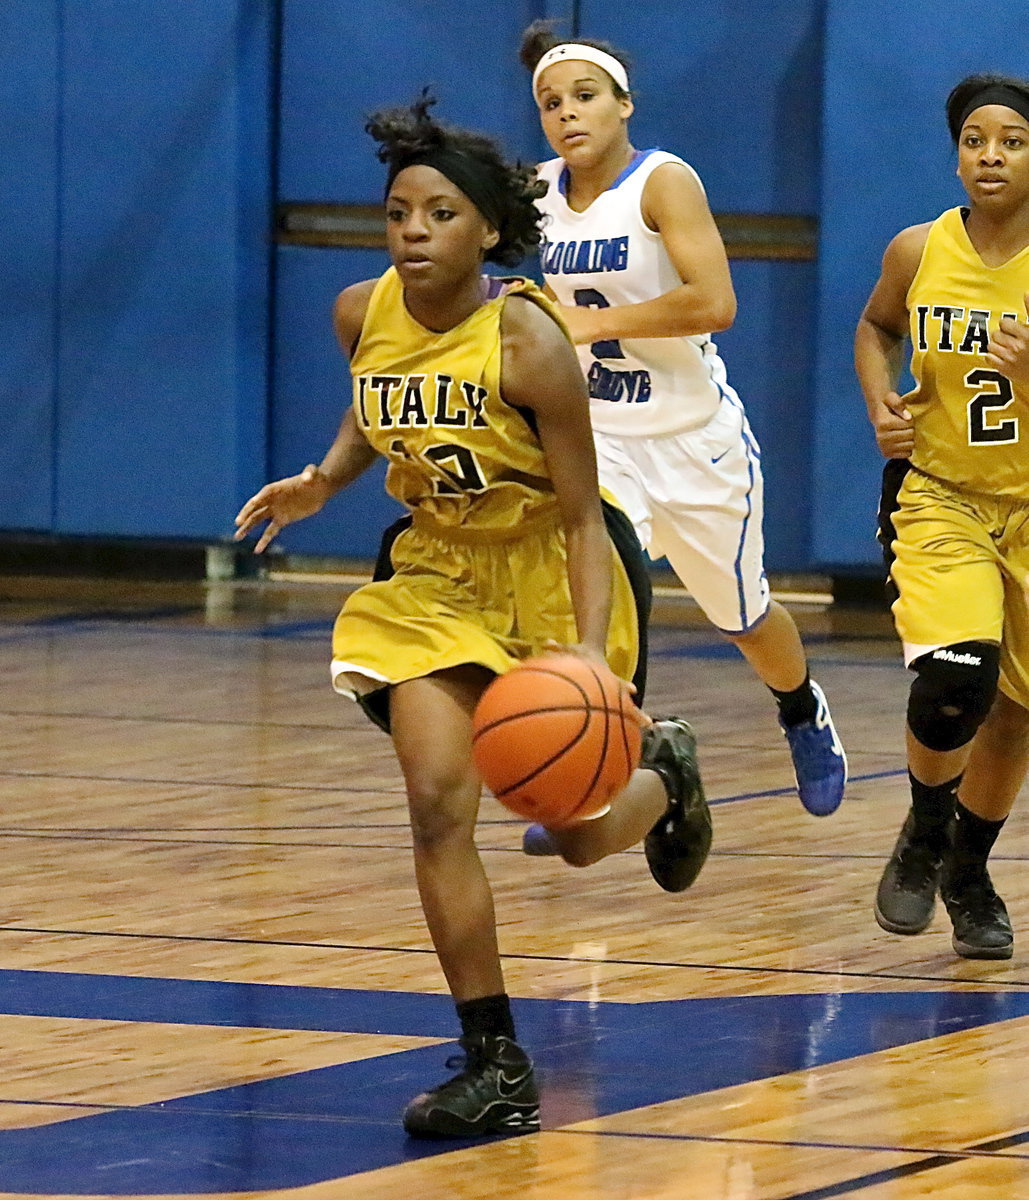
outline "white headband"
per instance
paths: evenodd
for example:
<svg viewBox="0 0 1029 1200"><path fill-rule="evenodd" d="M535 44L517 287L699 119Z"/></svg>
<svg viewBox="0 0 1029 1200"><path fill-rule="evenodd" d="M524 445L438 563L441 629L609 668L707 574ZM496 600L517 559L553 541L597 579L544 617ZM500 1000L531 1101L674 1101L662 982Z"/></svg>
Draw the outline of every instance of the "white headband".
<svg viewBox="0 0 1029 1200"><path fill-rule="evenodd" d="M575 43L563 43L553 47L542 56L534 71L532 79L533 94L535 95L537 83L543 71L555 63L566 60L585 61L598 66L608 73L619 87L627 93L629 89L627 72L623 64L611 55L592 46Z"/></svg>

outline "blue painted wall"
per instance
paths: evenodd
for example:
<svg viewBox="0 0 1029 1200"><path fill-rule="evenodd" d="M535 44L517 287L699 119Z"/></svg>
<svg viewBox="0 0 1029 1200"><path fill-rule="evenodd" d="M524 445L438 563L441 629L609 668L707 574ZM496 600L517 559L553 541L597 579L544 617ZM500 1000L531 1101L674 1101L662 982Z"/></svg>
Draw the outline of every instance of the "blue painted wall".
<svg viewBox="0 0 1029 1200"><path fill-rule="evenodd" d="M521 30L546 7L529 1L494 7L477 0L452 0L444 9L429 0L340 5L337 0L283 0L278 191L281 200L376 204L382 200L383 168L375 156L375 143L362 131L368 114L380 107L408 103L430 85L440 100L438 111L444 119L500 136L508 147L534 160L538 155L535 110L515 51ZM283 246L277 251L274 390L271 408L270 476L290 474L323 456L351 394L345 360L335 343L330 316L335 297L346 284L379 275L389 264L384 252L341 251ZM381 531L401 510L383 493L384 468L374 469L315 517L283 532L278 548L289 552L366 557L375 553ZM507 53L484 54L483 46L506 48Z"/></svg>
<svg viewBox="0 0 1029 1200"><path fill-rule="evenodd" d="M357 203L379 202L382 195L382 170L374 155L374 144L362 131L367 114L379 107L408 103L429 85L440 99L439 114L454 123L501 135L512 151L534 157L540 144L526 73L516 59L520 30L549 8L539 0L515 0L495 5L479 0L382 0L341 4L338 0L282 0L281 109L279 176L280 196L295 200L332 199ZM568 6L550 4L558 13Z"/></svg>
<svg viewBox="0 0 1029 1200"><path fill-rule="evenodd" d="M316 250L283 245L278 254L276 290L275 363L270 442L271 478L294 473L310 462L319 462L333 438L350 399L350 383L345 360L335 339L331 317L334 298L346 283L379 275L389 264L384 252L364 250ZM382 529L403 510L384 493L385 462L369 471L317 515L285 530L278 541L280 548L294 553L364 558L375 556Z"/></svg>
<svg viewBox="0 0 1029 1200"><path fill-rule="evenodd" d="M714 210L814 214L817 210L823 10L823 0L774 0L746 5L725 0L694 0L688 5L672 1L629 4L614 0L581 0L581 34L608 40L629 52L634 64L630 79L637 106L632 127L637 146L658 145L684 155L702 175Z"/></svg>
<svg viewBox="0 0 1029 1200"><path fill-rule="evenodd" d="M222 539L240 502L263 482L321 456L350 393L345 365L331 337L331 302L343 285L381 272L383 255L272 245L273 199L376 203L383 178L362 122L375 106L408 101L427 83L436 88L444 117L491 132L527 161L547 154L516 50L521 29L536 15L567 17L577 8L582 34L609 38L634 56L634 141L678 151L699 169L716 210L816 215L822 227L819 264L734 261L740 308L735 326L717 339L765 452L768 562L771 569L869 568L878 557L871 533L879 464L850 368L852 330L889 236L960 198L940 109L950 84L974 68L1022 71L1029 56L1029 25L998 9L978 12L971 43L966 4L938 0L929 25L922 9L878 0L772 0L761 6L713 0L628 6L608 0L519 0L499 7L480 0L353 0L208 0L202 5L158 5L155 0L6 0L0 7L0 214L6 231L0 265L0 528L75 534ZM282 541L293 551L365 557L396 510L381 494L381 470Z"/></svg>
<svg viewBox="0 0 1029 1200"><path fill-rule="evenodd" d="M955 174L956 156L945 125L944 102L952 86L963 76L984 70L1025 77L1029 70L1029 13L1004 6L971 9L961 0L938 0L929 8L896 4L890 0L829 0L826 45L824 138L816 345L812 561L853 569L874 560L873 529L881 466L852 367L853 330L878 274L882 255L890 239L905 226L931 219L965 198Z"/></svg>
<svg viewBox="0 0 1029 1200"><path fill-rule="evenodd" d="M279 198L376 204L381 198L383 171L362 128L366 114L377 106L404 102L432 83L445 118L498 135L509 149L530 162L551 155L539 130L527 73L516 60L521 31L537 15L565 17L570 5L521 3L493 9L476 0L447 6L447 26L439 29L433 4L394 3L343 10L331 0L286 0L284 8ZM697 0L686 28L679 4L652 4L629 9L610 0L588 0L580 5L580 32L616 42L632 56L637 107L632 136L639 147L659 145L684 155L702 174L715 210L816 213L822 14L817 0L772 3L753 13L719 0ZM718 341L765 453L768 562L774 568L803 567L809 549L809 413L814 275L810 264L739 262L733 265L741 316ZM272 423L272 475L291 473L322 452L324 429L335 426L349 387L326 320L333 298L344 284L379 273L385 260L374 255L283 247L278 254L275 390ZM368 554L376 534L396 512L375 476L319 517L282 535L281 546L296 552ZM790 336L781 334L782 313L789 313ZM478 65L470 82L468 63Z"/></svg>
<svg viewBox="0 0 1029 1200"><path fill-rule="evenodd" d="M55 424L58 251L57 226L57 173L59 116L58 63L60 16L57 0L12 0L0 5L0 253L0 477L0 526L46 529L53 517L53 461Z"/></svg>
<svg viewBox="0 0 1029 1200"><path fill-rule="evenodd" d="M0 381L5 435L0 441L0 526L62 533L217 538L229 527L237 496L264 477L267 399L271 28L266 5L255 0L208 0L202 5L163 5L126 0L27 1L0 6L0 129L5 130L4 211L12 226L0 266L5 318L0 335Z"/></svg>

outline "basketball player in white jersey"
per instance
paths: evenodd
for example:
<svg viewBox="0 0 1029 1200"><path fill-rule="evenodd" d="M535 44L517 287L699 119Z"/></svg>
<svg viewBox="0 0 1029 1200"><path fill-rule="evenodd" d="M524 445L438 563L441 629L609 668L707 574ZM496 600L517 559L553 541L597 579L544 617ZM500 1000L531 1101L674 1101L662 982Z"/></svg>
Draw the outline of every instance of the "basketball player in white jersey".
<svg viewBox="0 0 1029 1200"><path fill-rule="evenodd" d="M533 74L533 90L545 136L558 157L537 168L549 188L537 205L544 213L541 265L547 287L560 304L588 381L601 485L620 502L652 557L664 556L713 624L736 646L776 699L803 807L814 815L829 815L840 805L847 777L847 763L821 689L810 679L805 651L792 616L771 598L763 564L762 479L758 446L710 334L733 323L736 303L725 250L696 172L677 156L660 150L638 151L630 144L627 121L633 110L624 56L599 41L560 43L548 22L536 21L524 33L520 59ZM529 829L525 847L530 854L553 852L541 830Z"/></svg>

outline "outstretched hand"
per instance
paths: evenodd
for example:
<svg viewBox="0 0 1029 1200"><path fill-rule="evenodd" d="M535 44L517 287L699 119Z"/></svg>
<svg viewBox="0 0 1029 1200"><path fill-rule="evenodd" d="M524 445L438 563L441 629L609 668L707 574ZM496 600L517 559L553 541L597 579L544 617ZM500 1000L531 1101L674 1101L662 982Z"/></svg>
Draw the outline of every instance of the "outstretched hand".
<svg viewBox="0 0 1029 1200"><path fill-rule="evenodd" d="M1020 388L1029 389L1029 324L1020 323L1010 317L1003 317L1000 322L998 330L991 336L986 355L987 361ZM1024 306L1029 317L1029 292L1024 297Z"/></svg>
<svg viewBox="0 0 1029 1200"><path fill-rule="evenodd" d="M887 458L909 458L914 448L914 429L912 417L899 394L895 392L888 392L870 414L878 447L883 456Z"/></svg>
<svg viewBox="0 0 1029 1200"><path fill-rule="evenodd" d="M266 485L243 505L235 520L236 530L233 541L241 541L264 521L269 522L254 547L254 553L261 553L285 526L315 513L320 510L333 493L332 487L316 465L307 465L301 473Z"/></svg>

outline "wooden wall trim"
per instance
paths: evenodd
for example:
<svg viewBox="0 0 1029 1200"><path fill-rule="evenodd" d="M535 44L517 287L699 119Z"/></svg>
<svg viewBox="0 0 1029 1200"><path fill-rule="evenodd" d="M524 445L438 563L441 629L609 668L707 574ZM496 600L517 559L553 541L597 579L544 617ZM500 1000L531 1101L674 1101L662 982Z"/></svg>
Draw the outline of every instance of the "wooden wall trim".
<svg viewBox="0 0 1029 1200"><path fill-rule="evenodd" d="M280 244L327 248L385 249L382 209L377 205L353 205L319 202L283 202L276 207L275 240ZM800 261L811 261L816 257L817 221L812 217L782 214L716 213L715 218L730 258Z"/></svg>

